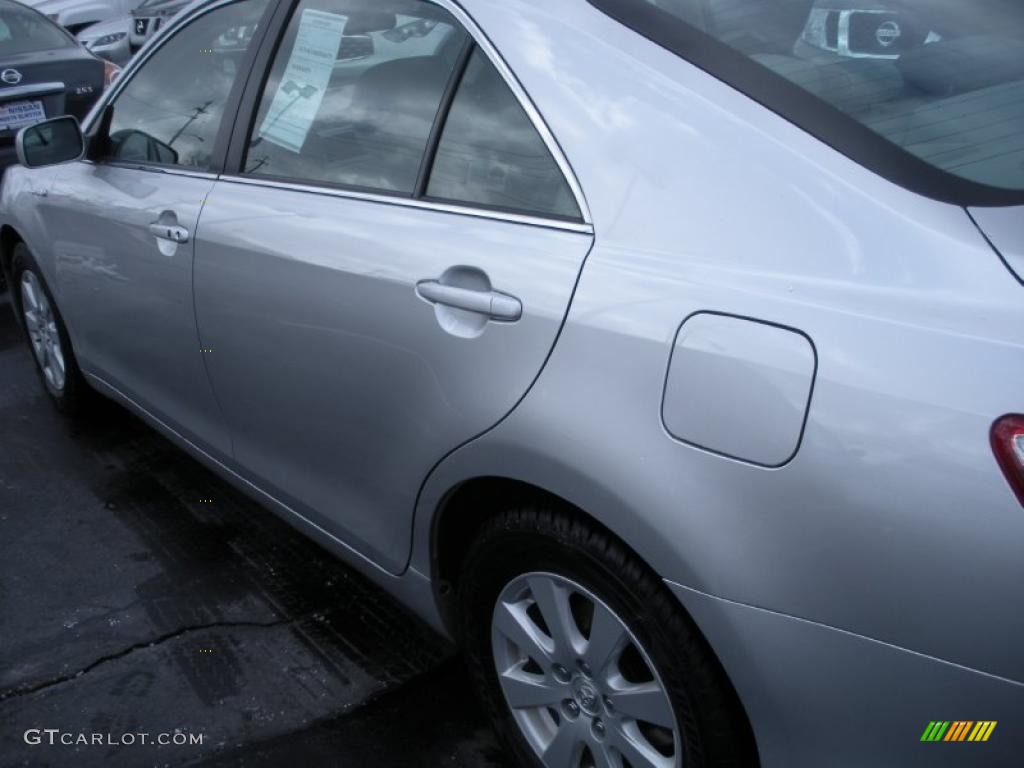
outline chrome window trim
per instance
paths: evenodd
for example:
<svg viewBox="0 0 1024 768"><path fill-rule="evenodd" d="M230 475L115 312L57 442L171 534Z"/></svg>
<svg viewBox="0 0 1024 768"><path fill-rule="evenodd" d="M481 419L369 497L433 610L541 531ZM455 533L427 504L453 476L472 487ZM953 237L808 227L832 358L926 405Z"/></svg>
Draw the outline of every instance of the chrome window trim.
<svg viewBox="0 0 1024 768"><path fill-rule="evenodd" d="M219 178L218 174L206 171L192 170L183 166L160 165L155 163L149 164L133 162L105 160L99 163L92 160L82 158L78 162L98 167L106 167L142 171L159 174L176 175L215 181Z"/></svg>
<svg viewBox="0 0 1024 768"><path fill-rule="evenodd" d="M234 174L223 174L217 178L223 182L308 193L355 200L462 215L591 235L594 229L590 223L565 220L443 202L359 191L336 187L329 187L282 181L255 176L245 176Z"/></svg>
<svg viewBox="0 0 1024 768"><path fill-rule="evenodd" d="M581 186L572 168L555 138L525 90L484 32L461 6L451 0L427 0L450 12L463 26L479 48L496 68L517 99L544 142L549 152L561 171L575 198L583 224L592 225L591 213Z"/></svg>
<svg viewBox="0 0 1024 768"><path fill-rule="evenodd" d="M469 202L466 206L407 200L386 196L344 191L344 196L399 204L423 202L423 207L543 226L566 230L592 233L592 218L582 187L557 141L528 95L497 50L469 14L452 0L426 0L450 12L462 26L500 74L529 118L561 172L572 192L580 212L582 223L568 222L553 218L500 212L475 207ZM135 75L139 68L182 27L205 13L241 0L217 0L198 5L190 13L180 13L154 37L147 42L117 79L114 86L96 102L83 123L83 133L89 133L107 105L114 101ZM331 195L343 191L312 185L290 185L275 181L274 185ZM159 166L151 167L169 173L178 171ZM224 175L233 180L244 180L236 175ZM132 166L149 170L149 166Z"/></svg>

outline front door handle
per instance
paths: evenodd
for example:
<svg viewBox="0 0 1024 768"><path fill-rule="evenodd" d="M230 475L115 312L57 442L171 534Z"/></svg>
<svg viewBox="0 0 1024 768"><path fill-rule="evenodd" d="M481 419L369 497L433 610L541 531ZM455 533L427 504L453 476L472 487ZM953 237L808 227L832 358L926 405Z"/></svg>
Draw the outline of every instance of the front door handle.
<svg viewBox="0 0 1024 768"><path fill-rule="evenodd" d="M162 224L158 222L149 225L149 232L158 238L171 241L179 244L188 242L189 238L189 231L184 227L174 224Z"/></svg>
<svg viewBox="0 0 1024 768"><path fill-rule="evenodd" d="M418 295L430 302L481 314L491 319L511 322L520 319L522 312L521 300L507 294L491 290L477 290L444 284L436 280L426 280L418 283L416 289Z"/></svg>

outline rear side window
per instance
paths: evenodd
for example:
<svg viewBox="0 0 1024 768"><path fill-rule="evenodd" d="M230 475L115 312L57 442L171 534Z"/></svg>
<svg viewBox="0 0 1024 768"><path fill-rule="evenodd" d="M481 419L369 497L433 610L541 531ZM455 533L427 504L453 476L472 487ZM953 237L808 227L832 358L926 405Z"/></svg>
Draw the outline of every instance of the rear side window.
<svg viewBox="0 0 1024 768"><path fill-rule="evenodd" d="M579 211L569 186L522 107L487 57L477 49L473 53L447 116L426 194L433 198L479 204L496 208L544 214L574 219L579 217Z"/></svg>
<svg viewBox="0 0 1024 768"><path fill-rule="evenodd" d="M493 208L520 213L578 220L581 216L570 187L521 104L485 54L474 45L465 29L445 9L424 0L301 0L288 25L267 78L251 130L243 172L252 175Z"/></svg>
<svg viewBox="0 0 1024 768"><path fill-rule="evenodd" d="M1017 203L1024 193L1024 4L1017 0L633 0L590 0L593 4L654 41L732 85L881 174L931 196L963 204Z"/></svg>
<svg viewBox="0 0 1024 768"><path fill-rule="evenodd" d="M0 2L0 58L21 54L70 47L74 45L73 40L58 27L40 14L15 2Z"/></svg>

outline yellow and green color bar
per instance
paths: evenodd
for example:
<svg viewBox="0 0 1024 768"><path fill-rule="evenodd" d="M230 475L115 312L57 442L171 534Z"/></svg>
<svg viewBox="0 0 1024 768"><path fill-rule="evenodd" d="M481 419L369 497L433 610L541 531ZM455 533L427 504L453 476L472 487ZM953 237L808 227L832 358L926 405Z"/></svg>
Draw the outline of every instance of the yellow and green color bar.
<svg viewBox="0 0 1024 768"><path fill-rule="evenodd" d="M998 721L931 721L922 736L920 741L938 741L961 742L965 741L978 742L988 741Z"/></svg>

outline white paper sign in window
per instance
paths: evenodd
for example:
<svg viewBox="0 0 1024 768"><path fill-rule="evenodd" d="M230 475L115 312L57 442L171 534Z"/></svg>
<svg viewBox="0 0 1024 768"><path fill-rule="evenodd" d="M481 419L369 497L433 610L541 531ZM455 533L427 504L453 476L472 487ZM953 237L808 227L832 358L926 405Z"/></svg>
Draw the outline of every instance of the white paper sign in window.
<svg viewBox="0 0 1024 768"><path fill-rule="evenodd" d="M300 152L318 112L333 71L347 16L305 8L302 13L294 46L275 95L259 129L259 135L265 140L295 152Z"/></svg>

